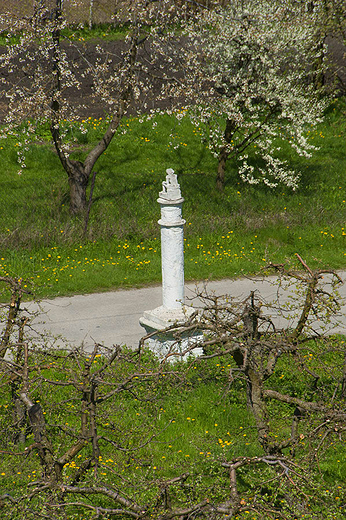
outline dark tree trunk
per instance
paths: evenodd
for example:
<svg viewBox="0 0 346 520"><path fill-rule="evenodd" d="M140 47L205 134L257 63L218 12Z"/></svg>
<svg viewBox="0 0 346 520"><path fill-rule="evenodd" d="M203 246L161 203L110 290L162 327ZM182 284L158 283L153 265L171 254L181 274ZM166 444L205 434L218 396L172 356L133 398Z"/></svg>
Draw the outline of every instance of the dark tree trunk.
<svg viewBox="0 0 346 520"><path fill-rule="evenodd" d="M263 382L260 374L255 369L250 368L246 371L247 381L247 403L249 408L252 412L255 419L258 435L258 439L266 453L272 453L272 447L269 442L268 435L268 421L266 405L263 398L262 391L262 386Z"/></svg>
<svg viewBox="0 0 346 520"><path fill-rule="evenodd" d="M86 172L84 166L80 163L70 161L70 166L68 170L68 178L70 190L70 214L75 215L85 213L87 206L87 199L86 192L88 184L90 174Z"/></svg>
<svg viewBox="0 0 346 520"><path fill-rule="evenodd" d="M265 452L270 454L271 450L268 437L268 421L266 405L263 396L262 388L263 384L263 378L259 368L258 371L255 367L257 364L255 357L259 358L259 352L256 356L255 350L260 348L259 343L257 346L254 342L250 350L250 344L247 348L248 351L251 350L251 356L245 356L241 349L235 350L233 353L233 358L239 369L245 374L246 380L246 384L247 406L252 413L255 419L258 434L258 438Z"/></svg>
<svg viewBox="0 0 346 520"><path fill-rule="evenodd" d="M224 147L220 153L218 159L218 168L217 173L216 186L217 190L221 192L224 190L225 178L225 169L228 156L228 154Z"/></svg>
<svg viewBox="0 0 346 520"><path fill-rule="evenodd" d="M230 154L229 145L236 129L234 122L227 118L226 125L224 135L224 139L226 144L221 150L218 159L218 166L216 184L217 190L221 192L223 191L225 183L225 173L226 163L228 159Z"/></svg>

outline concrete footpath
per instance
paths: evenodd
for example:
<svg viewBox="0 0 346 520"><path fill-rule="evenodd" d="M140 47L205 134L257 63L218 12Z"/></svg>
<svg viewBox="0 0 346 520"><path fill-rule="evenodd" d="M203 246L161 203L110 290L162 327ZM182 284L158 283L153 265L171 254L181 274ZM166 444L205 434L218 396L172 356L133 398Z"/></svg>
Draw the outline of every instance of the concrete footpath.
<svg viewBox="0 0 346 520"><path fill-rule="evenodd" d="M46 337L53 335L66 339L70 346L79 346L83 343L84 347L89 351L96 342L111 348L114 344L126 345L136 347L140 339L146 331L139 325L139 319L145 310L150 310L162 305L162 286L155 286L138 289L123 290L87 295L78 295L71 297L63 297L41 301L39 306L32 303L24 305L32 312L39 311L40 315L33 320L33 329L41 334L45 333ZM247 297L253 289L266 304L277 300L278 288L274 277L263 279L252 279L246 278L233 280L229 279L205 283L201 281L197 284L186 284L185 289L186 300L193 298L196 293L196 286L201 291L205 285L208 291L217 295L227 294L232 297L240 299ZM333 331L346 334L346 283L338 287L342 302L342 306L339 316L339 324ZM280 305L289 299L293 292L279 290ZM342 279L346 281L346 272L338 272ZM280 320L278 312L272 309L275 319ZM324 281L328 290L329 280L327 276ZM198 301L194 299L194 306L198 307Z"/></svg>

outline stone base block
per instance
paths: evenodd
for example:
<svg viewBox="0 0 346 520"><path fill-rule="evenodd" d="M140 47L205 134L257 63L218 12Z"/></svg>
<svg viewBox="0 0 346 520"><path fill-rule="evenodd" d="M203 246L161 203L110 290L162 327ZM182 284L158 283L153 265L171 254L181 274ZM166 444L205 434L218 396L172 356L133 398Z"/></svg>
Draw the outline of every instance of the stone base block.
<svg viewBox="0 0 346 520"><path fill-rule="evenodd" d="M190 356L199 356L203 354L202 348L197 346L203 339L203 333L190 333L182 334L179 339L174 337L174 333L170 331L162 332L165 329L174 325L182 324L188 320L195 311L192 308L183 306L178 309L167 309L162 306L150 311L145 311L143 316L139 321L144 328L147 334L153 335L144 342L161 360L169 354L168 361L174 361L182 359L186 359ZM182 356L183 352L190 348L190 352Z"/></svg>

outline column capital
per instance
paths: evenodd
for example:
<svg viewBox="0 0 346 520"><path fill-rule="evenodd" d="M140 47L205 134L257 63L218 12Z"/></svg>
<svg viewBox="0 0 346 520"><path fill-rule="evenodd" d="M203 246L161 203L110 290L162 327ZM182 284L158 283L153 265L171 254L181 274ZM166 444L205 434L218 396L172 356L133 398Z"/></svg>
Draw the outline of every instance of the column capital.
<svg viewBox="0 0 346 520"><path fill-rule="evenodd" d="M170 168L166 170L166 179L162 183L162 190L159 194L158 202L161 204L175 204L179 203L183 201L181 194L180 186L177 180L177 175L175 174L173 169Z"/></svg>

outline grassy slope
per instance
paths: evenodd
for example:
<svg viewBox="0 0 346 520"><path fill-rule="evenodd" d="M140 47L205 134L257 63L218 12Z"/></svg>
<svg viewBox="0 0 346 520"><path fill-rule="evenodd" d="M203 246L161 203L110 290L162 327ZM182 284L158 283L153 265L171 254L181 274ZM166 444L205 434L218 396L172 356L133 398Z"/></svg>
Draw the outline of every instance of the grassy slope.
<svg viewBox="0 0 346 520"><path fill-rule="evenodd" d="M69 218L67 180L43 128L40 142L31 145L27 154L27 167L20 176L16 159L18 145L14 139L8 139L0 143L0 156L2 166L0 200L0 272L24 277L40 297L114 289L123 286L137 286L160 281L159 207L156 201L167 167L173 167L178 175L184 198L183 213L187 223L185 229L185 279L217 278L237 276L256 272L270 261L285 262L297 252L313 267L322 266L341 268L345 265L346 237L345 121L345 105L341 100L338 105L330 110L324 123L309 133L311 141L321 147L311 159L303 159L286 150L286 157L292 166L301 172L301 187L296 193L282 187L274 190L244 185L239 179L233 165L229 164L225 192L220 194L214 189L216 162L207 148L198 138L198 129L193 128L185 117L180 125L174 117L158 116L157 125L134 118L124 121L123 127L97 165L97 177L87 239L80 239L84 222ZM75 157L85 154L88 146L100 136L105 124L103 120L88 119L88 136L81 134L72 123L71 132L76 139Z"/></svg>

